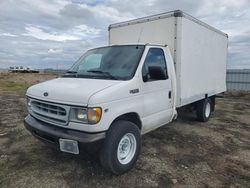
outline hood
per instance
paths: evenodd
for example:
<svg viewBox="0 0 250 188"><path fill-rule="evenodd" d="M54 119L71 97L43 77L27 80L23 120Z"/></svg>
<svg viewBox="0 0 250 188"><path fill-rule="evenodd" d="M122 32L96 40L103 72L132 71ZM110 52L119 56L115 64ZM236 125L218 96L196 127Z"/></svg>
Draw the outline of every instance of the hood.
<svg viewBox="0 0 250 188"><path fill-rule="evenodd" d="M30 87L27 91L27 96L31 97L52 102L56 102L66 104L86 106L88 105L88 101L90 97L94 94L111 86L117 84L118 84L122 81L112 80L89 79L79 78L59 78L52 80L41 83ZM43 94L45 93L49 94L46 96Z"/></svg>

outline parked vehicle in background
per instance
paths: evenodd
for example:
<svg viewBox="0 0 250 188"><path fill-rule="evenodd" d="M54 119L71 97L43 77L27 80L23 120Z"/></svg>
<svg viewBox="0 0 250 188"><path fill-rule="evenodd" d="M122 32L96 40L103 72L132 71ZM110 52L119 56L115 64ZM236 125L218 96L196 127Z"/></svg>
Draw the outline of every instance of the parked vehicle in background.
<svg viewBox="0 0 250 188"><path fill-rule="evenodd" d="M28 66L29 67L21 66L13 66L9 67L9 68L8 72L17 73L39 73L39 71L35 70Z"/></svg>
<svg viewBox="0 0 250 188"><path fill-rule="evenodd" d="M181 11L173 11L166 13L110 25L109 30L109 46L92 49L86 52L72 67L65 75L59 78L32 86L27 90L27 103L29 115L25 119L25 126L34 136L55 146L64 152L78 154L82 151L82 147L97 142L102 142L99 153L101 163L104 168L115 174L121 174L131 169L136 163L141 147L141 136L176 119L178 108L188 105L193 106L197 114L198 121L207 122L215 106L215 98L217 94L226 91L226 61L228 36L222 32Z"/></svg>

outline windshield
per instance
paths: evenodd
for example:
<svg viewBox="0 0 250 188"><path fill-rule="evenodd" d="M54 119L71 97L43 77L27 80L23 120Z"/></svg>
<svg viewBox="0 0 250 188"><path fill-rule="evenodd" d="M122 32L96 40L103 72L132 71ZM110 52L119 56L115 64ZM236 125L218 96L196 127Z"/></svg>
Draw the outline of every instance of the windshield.
<svg viewBox="0 0 250 188"><path fill-rule="evenodd" d="M80 77L85 78L106 79L123 80L127 80L131 79L134 75L145 47L144 45L128 45L124 46L112 46L93 49L86 52L71 68L63 77Z"/></svg>

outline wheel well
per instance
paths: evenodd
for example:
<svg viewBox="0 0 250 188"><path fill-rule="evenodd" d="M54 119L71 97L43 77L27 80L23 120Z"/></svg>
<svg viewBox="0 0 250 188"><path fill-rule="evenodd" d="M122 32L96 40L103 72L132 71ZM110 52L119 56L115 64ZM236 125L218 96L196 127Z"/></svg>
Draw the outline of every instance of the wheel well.
<svg viewBox="0 0 250 188"><path fill-rule="evenodd" d="M203 101L208 98L211 100L211 107L212 107L211 111L214 111L215 107L215 100L216 96L215 95L208 97L207 98L207 94L206 93L206 97L202 99L191 104L192 106L193 104L195 111L197 108L198 103L199 103Z"/></svg>
<svg viewBox="0 0 250 188"><path fill-rule="evenodd" d="M132 113L127 113L120 116L115 119L112 123L119 120L126 120L131 122L137 125L137 126L141 131L142 124L138 114L134 112L130 112Z"/></svg>

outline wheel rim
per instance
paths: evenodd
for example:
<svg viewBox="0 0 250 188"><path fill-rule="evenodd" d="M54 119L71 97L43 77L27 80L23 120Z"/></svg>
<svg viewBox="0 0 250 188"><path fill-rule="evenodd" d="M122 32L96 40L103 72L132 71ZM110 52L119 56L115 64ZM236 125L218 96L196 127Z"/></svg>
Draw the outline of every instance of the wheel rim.
<svg viewBox="0 0 250 188"><path fill-rule="evenodd" d="M118 161L122 164L128 164L133 158L135 154L136 150L136 141L135 136L131 133L126 133L121 139L118 145L117 151L117 155Z"/></svg>
<svg viewBox="0 0 250 188"><path fill-rule="evenodd" d="M205 114L206 118L208 118L210 114L211 108L211 106L209 102L206 104Z"/></svg>

